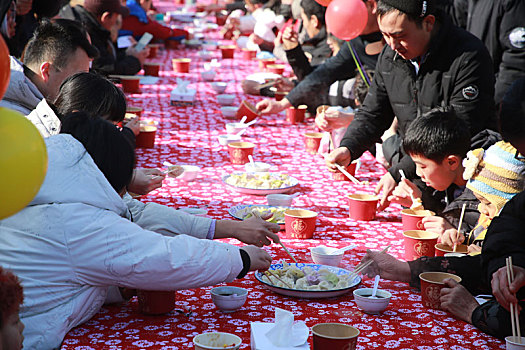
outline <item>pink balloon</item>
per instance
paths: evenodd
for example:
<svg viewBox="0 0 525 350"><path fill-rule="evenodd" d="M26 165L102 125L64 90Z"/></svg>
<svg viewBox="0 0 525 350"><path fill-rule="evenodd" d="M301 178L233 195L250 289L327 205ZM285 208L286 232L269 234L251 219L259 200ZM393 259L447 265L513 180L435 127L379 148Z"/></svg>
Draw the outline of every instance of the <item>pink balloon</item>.
<svg viewBox="0 0 525 350"><path fill-rule="evenodd" d="M355 38L361 34L366 25L368 18L368 13L365 5L362 0L333 0L328 6L325 15L327 30L338 38L345 40L350 40Z"/></svg>

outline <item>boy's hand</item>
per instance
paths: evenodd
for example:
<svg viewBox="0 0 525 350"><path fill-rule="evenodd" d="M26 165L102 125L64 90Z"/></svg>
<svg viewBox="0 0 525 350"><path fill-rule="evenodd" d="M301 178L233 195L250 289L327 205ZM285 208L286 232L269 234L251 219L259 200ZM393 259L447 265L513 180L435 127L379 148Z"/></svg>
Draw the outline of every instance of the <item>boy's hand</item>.
<svg viewBox="0 0 525 350"><path fill-rule="evenodd" d="M438 216L426 216L422 219L422 223L423 225L425 230L428 231L437 233L440 237L444 235L445 231L449 229L454 229L454 227L447 221L443 218Z"/></svg>
<svg viewBox="0 0 525 350"><path fill-rule="evenodd" d="M390 203L388 199L391 194L396 186L396 181L389 172L388 172L383 175L374 191L378 195L381 191L383 192L377 211L381 211L388 207Z"/></svg>
<svg viewBox="0 0 525 350"><path fill-rule="evenodd" d="M392 192L391 196L387 199L392 202L397 203L405 207L410 208L413 203L411 195L416 199L421 199L422 194L418 187L412 182L405 178L400 181Z"/></svg>
<svg viewBox="0 0 525 350"><path fill-rule="evenodd" d="M451 247L455 245L463 243L465 239L465 236L461 233L459 233L456 229L452 228L444 231L443 235L440 238L441 243L445 244Z"/></svg>
<svg viewBox="0 0 525 350"><path fill-rule="evenodd" d="M469 254L474 253L480 253L482 249L481 247L475 244L472 244L467 247L467 251Z"/></svg>

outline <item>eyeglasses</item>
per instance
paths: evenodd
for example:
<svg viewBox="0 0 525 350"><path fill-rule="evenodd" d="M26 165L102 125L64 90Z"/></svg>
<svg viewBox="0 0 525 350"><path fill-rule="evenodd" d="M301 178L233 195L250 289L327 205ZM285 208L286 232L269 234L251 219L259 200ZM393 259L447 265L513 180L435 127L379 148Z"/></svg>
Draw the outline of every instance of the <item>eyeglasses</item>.
<svg viewBox="0 0 525 350"><path fill-rule="evenodd" d="M525 156L521 155L517 149L516 150L514 157L517 160L521 161L525 161Z"/></svg>

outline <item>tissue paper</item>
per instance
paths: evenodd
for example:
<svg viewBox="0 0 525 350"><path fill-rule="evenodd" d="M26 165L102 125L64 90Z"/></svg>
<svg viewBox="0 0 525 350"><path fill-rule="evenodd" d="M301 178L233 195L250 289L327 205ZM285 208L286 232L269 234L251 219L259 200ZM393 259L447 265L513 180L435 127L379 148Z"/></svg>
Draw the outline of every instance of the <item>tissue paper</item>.
<svg viewBox="0 0 525 350"><path fill-rule="evenodd" d="M251 322L251 340L252 350L267 350L271 349L290 350L297 350L310 349L307 341L309 334L309 329L303 321L294 322L294 318L293 313L276 307L275 312L275 323Z"/></svg>
<svg viewBox="0 0 525 350"><path fill-rule="evenodd" d="M170 99L171 105L189 105L193 104L195 97L196 93L196 89L191 89L187 88L190 82L177 78L177 87L171 92Z"/></svg>

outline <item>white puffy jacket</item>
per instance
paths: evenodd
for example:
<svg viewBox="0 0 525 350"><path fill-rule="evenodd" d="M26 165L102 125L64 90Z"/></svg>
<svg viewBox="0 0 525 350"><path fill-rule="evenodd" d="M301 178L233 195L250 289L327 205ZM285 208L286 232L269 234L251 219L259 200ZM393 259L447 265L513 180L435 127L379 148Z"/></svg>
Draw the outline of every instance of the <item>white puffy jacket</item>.
<svg viewBox="0 0 525 350"><path fill-rule="evenodd" d="M189 289L233 280L241 272L243 265L238 248L232 245L195 238L187 235L168 236L149 231L126 219L127 207L105 178L83 146L70 135L59 134L46 139L49 162L46 178L35 199L22 211L0 222L0 265L14 272L21 279L25 298L21 311L22 320L25 324L24 349L50 349L60 346L64 336L72 328L88 320L96 313L107 298L108 291L114 292L116 286L144 289L167 290ZM177 211L161 206L148 206L137 203L140 208L137 220L146 226L155 227L154 213L171 222L160 225L166 235L190 229L192 234L204 236L211 220L195 220L192 215L178 214L182 227L177 228L177 217L166 215Z"/></svg>

